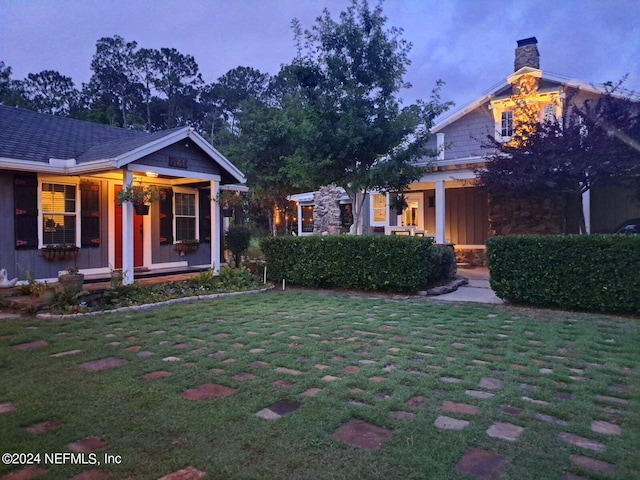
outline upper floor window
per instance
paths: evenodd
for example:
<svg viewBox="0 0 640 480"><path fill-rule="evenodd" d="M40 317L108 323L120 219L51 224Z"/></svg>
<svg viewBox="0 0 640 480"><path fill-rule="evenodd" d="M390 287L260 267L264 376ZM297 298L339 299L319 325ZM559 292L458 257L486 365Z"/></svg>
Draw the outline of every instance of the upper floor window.
<svg viewBox="0 0 640 480"><path fill-rule="evenodd" d="M175 193L175 240L178 241L197 239L196 224L196 195L189 193Z"/></svg>
<svg viewBox="0 0 640 480"><path fill-rule="evenodd" d="M501 115L501 137L511 137L513 134L513 111L504 111Z"/></svg>
<svg viewBox="0 0 640 480"><path fill-rule="evenodd" d="M76 185L48 183L42 183L41 203L42 207L42 220L43 230L42 242L44 245L53 244L76 244L77 217L76 194Z"/></svg>

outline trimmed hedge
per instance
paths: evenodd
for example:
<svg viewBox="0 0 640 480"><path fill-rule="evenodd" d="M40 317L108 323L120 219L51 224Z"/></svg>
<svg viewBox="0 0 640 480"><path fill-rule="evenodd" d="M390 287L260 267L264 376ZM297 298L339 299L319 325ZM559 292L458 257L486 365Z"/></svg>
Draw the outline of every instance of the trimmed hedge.
<svg viewBox="0 0 640 480"><path fill-rule="evenodd" d="M400 292L413 292L424 289L444 275L453 271L451 266L455 261L452 249L447 249L449 253L433 253L437 250L430 238L385 236L360 236L338 235L334 236L283 237L268 237L261 240L260 245L267 261L267 273L270 279L278 282L285 279L289 284L313 288L340 288L366 290Z"/></svg>
<svg viewBox="0 0 640 480"><path fill-rule="evenodd" d="M617 312L640 313L640 236L628 235L563 235L559 236L504 236L490 238L487 242L487 256L492 288L499 297L512 302L566 308Z"/></svg>

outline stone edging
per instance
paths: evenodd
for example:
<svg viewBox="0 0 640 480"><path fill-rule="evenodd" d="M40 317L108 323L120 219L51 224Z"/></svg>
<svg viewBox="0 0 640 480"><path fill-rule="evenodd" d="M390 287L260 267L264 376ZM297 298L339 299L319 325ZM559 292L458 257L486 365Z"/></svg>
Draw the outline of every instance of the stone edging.
<svg viewBox="0 0 640 480"><path fill-rule="evenodd" d="M265 292L274 288L274 285L263 289L234 292L182 297L154 303L121 307L115 309L86 312L82 312L70 314L60 314L40 313L36 315L36 318L45 319L61 319L100 315L114 313L143 310L176 303L182 303L199 300L213 299L217 298L247 294L255 294Z"/></svg>

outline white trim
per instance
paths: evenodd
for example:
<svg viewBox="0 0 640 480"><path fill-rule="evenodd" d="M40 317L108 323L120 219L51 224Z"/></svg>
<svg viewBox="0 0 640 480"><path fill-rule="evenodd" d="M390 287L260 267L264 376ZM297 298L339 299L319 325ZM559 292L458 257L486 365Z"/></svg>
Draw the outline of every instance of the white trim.
<svg viewBox="0 0 640 480"><path fill-rule="evenodd" d="M209 180L220 181L222 177L218 174L209 174L187 170L188 171L154 166L149 166L141 164L130 164L126 166L127 170L138 173L154 172L160 175L165 175L187 179L191 180L192 179ZM150 181L154 179L149 177Z"/></svg>
<svg viewBox="0 0 640 480"><path fill-rule="evenodd" d="M38 249L43 249L47 244L43 242L44 233L43 228L45 212L42 203L43 198L42 184L47 183L61 185L71 185L75 187L75 212L72 213L75 217L75 239L74 244L79 247L81 243L81 196L79 193L80 178L76 177L38 175L37 197L38 213L37 218L38 224L37 228L38 232ZM51 214L56 212L47 212ZM58 212L57 214L62 214Z"/></svg>
<svg viewBox="0 0 640 480"><path fill-rule="evenodd" d="M370 226L388 226L389 224L390 216L389 195L387 194L375 191L371 191L369 194L369 200ZM385 215L385 221L374 221L374 212L381 209L374 208L374 195L381 195L385 197L385 205L384 209Z"/></svg>
<svg viewBox="0 0 640 480"><path fill-rule="evenodd" d="M173 223L172 227L173 229L174 245L180 241L177 238L177 232L176 228L177 224L176 204L175 195L176 193L194 195L195 199L195 225L194 234L196 239L200 239L199 230L199 222L200 218L199 213L199 189L187 188L180 186L173 187L174 198L172 203L173 211ZM189 216L181 215L181 217L186 218L192 218Z"/></svg>
<svg viewBox="0 0 640 480"><path fill-rule="evenodd" d="M152 264L148 267L150 271L153 270L157 270L169 268L182 267L188 267L188 262L186 261L178 261L174 262L168 262Z"/></svg>

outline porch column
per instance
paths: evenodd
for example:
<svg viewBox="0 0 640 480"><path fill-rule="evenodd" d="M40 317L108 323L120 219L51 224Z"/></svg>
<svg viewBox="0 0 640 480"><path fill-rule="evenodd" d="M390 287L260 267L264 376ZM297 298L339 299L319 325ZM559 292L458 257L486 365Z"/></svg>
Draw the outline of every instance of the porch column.
<svg viewBox="0 0 640 480"><path fill-rule="evenodd" d="M220 210L219 205L216 200L219 195L219 182L215 181L210 181L211 213L211 267L215 273L219 273L220 267L221 244L220 229Z"/></svg>
<svg viewBox="0 0 640 480"><path fill-rule="evenodd" d="M444 144L445 134L443 133L437 133L436 135L437 149L437 161L441 161L445 159L445 142Z"/></svg>
<svg viewBox="0 0 640 480"><path fill-rule="evenodd" d="M435 199L435 242L438 244L442 244L446 243L445 228L445 180L436 180Z"/></svg>
<svg viewBox="0 0 640 480"><path fill-rule="evenodd" d="M590 214L591 210L590 206L591 190L588 190L582 194L582 200L583 214L585 222L585 227L586 231L581 233L591 234L591 216Z"/></svg>
<svg viewBox="0 0 640 480"><path fill-rule="evenodd" d="M297 232L298 236L302 236L302 206L300 202L296 202L297 210Z"/></svg>
<svg viewBox="0 0 640 480"><path fill-rule="evenodd" d="M124 202L122 205L122 261L123 285L133 284L134 280L134 261L133 216L134 214L132 202ZM125 168L123 171L123 190L133 185L133 172L129 171Z"/></svg>

